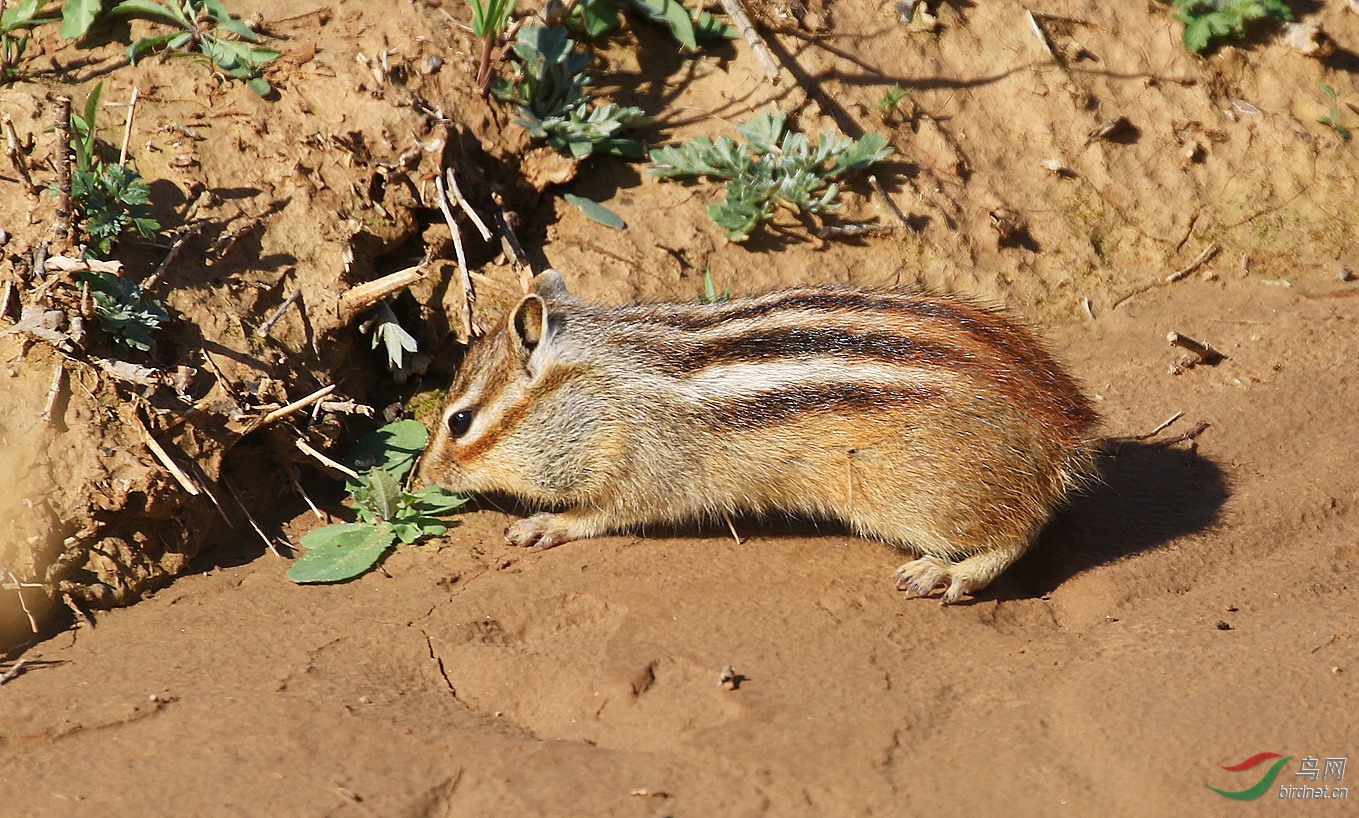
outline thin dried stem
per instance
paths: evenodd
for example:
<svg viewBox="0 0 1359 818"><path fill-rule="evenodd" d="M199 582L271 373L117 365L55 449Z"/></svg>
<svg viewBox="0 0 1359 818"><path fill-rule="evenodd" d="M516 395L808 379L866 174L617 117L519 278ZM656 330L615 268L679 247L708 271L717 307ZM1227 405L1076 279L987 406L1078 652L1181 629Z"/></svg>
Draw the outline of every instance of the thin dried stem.
<svg viewBox="0 0 1359 818"><path fill-rule="evenodd" d="M362 478L357 472L334 460L313 447L301 438L296 438L295 444L299 450L326 466L357 480Z"/></svg>
<svg viewBox="0 0 1359 818"><path fill-rule="evenodd" d="M1190 275L1214 257L1221 250L1217 242L1212 242L1186 266L1168 275L1165 280L1168 283L1173 283Z"/></svg>
<svg viewBox="0 0 1359 818"><path fill-rule="evenodd" d="M445 172L448 187L457 203L477 228L484 241L491 241L492 233L477 213L470 205L461 192L453 170L450 166Z"/></svg>
<svg viewBox="0 0 1359 818"><path fill-rule="evenodd" d="M262 339L268 336L272 328L281 318L288 308L299 301L302 293L301 289L297 288L286 298L282 304L272 312L254 333L256 337Z"/></svg>
<svg viewBox="0 0 1359 818"><path fill-rule="evenodd" d="M255 428L267 425L296 413L319 401L333 392L336 387L334 383L318 390L299 400L272 411L263 416L258 423L251 425Z"/></svg>
<svg viewBox="0 0 1359 818"><path fill-rule="evenodd" d="M780 77L780 68L767 45L752 23L741 5L740 0L720 0L723 8L741 33L764 69L767 77L777 85Z"/></svg>
<svg viewBox="0 0 1359 818"><path fill-rule="evenodd" d="M6 152L11 162L23 180L31 195L37 195L41 192L41 188L33 182L28 166L22 155L17 135L10 115L6 114L3 118L3 126L5 130L7 143Z"/></svg>
<svg viewBox="0 0 1359 818"><path fill-rule="evenodd" d="M125 165L127 158L127 150L131 135L138 97L138 88L134 85L132 89L130 100L128 104L128 110L119 157L118 165Z"/></svg>
<svg viewBox="0 0 1359 818"><path fill-rule="evenodd" d="M139 416L138 423L144 436L145 443L152 453L176 479L184 490L193 497L201 494L201 490L192 478L173 460L169 454L155 438Z"/></svg>
<svg viewBox="0 0 1359 818"><path fill-rule="evenodd" d="M445 188L442 176L436 176L436 184L439 206L450 228L460 274L465 303L464 318L464 327L465 337L469 339L473 336L473 325L472 312L475 301L475 294L467 265L461 234L451 210Z"/></svg>

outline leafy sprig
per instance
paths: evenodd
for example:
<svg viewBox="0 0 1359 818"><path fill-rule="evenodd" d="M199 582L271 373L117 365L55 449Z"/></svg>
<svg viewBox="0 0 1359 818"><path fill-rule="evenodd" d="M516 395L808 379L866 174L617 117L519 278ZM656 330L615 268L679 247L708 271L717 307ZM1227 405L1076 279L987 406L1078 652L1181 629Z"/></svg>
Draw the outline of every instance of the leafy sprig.
<svg viewBox="0 0 1359 818"><path fill-rule="evenodd" d="M638 141L622 136L623 131L647 124L651 121L640 108L609 104L595 108L585 90L590 81L584 72L590 59L584 52L576 50L564 27L527 26L520 29L512 50L517 62L517 76L512 79L497 78L491 87L497 98L517 104L519 112L516 122L533 137L546 140L552 146L577 158L584 158L595 153L606 153L632 158L643 158L643 146Z"/></svg>
<svg viewBox="0 0 1359 818"><path fill-rule="evenodd" d="M151 333L170 319L162 302L147 294L141 286L113 274L95 271L77 273L77 281L88 288L98 327L113 342L129 348L144 351L149 350L153 341Z"/></svg>
<svg viewBox="0 0 1359 818"><path fill-rule="evenodd" d="M736 129L747 140L741 144L724 135L715 141L702 136L677 146L667 146L651 150L652 174L659 177L702 176L726 180L726 200L708 206L709 217L735 242L745 241L760 224L772 218L776 206L815 213L838 208L839 179L887 157L892 151L882 136L870 132L856 140L831 131L812 141L799 132L787 130L785 113L760 114Z"/></svg>
<svg viewBox="0 0 1359 818"><path fill-rule="evenodd" d="M1183 41L1186 47L1196 53L1202 53L1223 39L1244 37L1248 26L1256 20L1271 20L1285 21L1293 19L1292 10L1281 0L1172 0L1176 19L1184 24Z"/></svg>
<svg viewBox="0 0 1359 818"><path fill-rule="evenodd" d="M258 46L259 37L240 20L232 17L219 0L184 0L163 5L152 0L122 0L108 12L113 15L148 16L179 28L178 32L139 38L127 47L128 58L134 65L142 56L164 50L174 55L194 57L199 54L230 76L246 83L247 87L261 96L267 96L273 89L262 76L263 66L281 55L278 51Z"/></svg>
<svg viewBox="0 0 1359 818"><path fill-rule="evenodd" d="M427 431L418 421L408 420L387 425L360 440L350 458L354 465L367 471L360 478L348 480L346 487L353 503L358 522L327 526L312 530L302 537L301 544L305 551L286 573L296 583L330 583L352 579L370 570L398 542L412 544L427 536L444 534L448 527L440 518L464 505L468 501L438 486L429 486L415 492L405 491L401 484L427 440Z"/></svg>

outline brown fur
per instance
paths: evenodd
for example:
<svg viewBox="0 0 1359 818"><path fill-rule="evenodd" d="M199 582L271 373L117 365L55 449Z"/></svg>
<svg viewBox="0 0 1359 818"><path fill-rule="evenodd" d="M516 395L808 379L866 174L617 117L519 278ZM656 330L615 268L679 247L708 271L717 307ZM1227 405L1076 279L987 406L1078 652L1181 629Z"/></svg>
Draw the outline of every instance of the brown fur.
<svg viewBox="0 0 1359 818"><path fill-rule="evenodd" d="M556 273L549 273L492 332L474 343L450 390L441 423L422 461L422 477L460 492L502 492L564 511L522 519L505 533L513 544L548 546L650 523L673 523L737 513L793 513L842 520L858 533L900 545L922 556L897 570L897 586L919 596L943 587L945 603L984 587L1027 549L1055 509L1092 473L1098 417L1075 383L1031 334L999 312L951 295L805 288L712 305L664 304L606 308L573 300ZM471 428L456 436L447 424L459 412L472 412Z"/></svg>

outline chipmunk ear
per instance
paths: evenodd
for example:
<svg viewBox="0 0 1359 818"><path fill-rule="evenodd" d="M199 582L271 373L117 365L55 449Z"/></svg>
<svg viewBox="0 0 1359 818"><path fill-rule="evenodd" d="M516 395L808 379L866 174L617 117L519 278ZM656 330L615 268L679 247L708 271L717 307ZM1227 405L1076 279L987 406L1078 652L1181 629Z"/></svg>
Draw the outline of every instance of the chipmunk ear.
<svg viewBox="0 0 1359 818"><path fill-rule="evenodd" d="M510 322L511 338L517 351L526 362L530 356L548 335L548 318L546 305L542 297L536 294L531 294L524 297L515 308Z"/></svg>
<svg viewBox="0 0 1359 818"><path fill-rule="evenodd" d="M560 272L550 268L535 276L533 283L534 292L546 299L563 299L570 297L563 277Z"/></svg>

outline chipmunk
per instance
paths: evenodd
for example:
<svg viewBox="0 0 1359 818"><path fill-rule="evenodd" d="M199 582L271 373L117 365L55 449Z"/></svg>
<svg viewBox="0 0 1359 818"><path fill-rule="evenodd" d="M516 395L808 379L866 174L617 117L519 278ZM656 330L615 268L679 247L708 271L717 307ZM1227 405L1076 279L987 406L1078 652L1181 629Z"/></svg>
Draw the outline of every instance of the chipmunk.
<svg viewBox="0 0 1359 818"><path fill-rule="evenodd" d="M999 312L959 297L896 291L802 288L710 304L667 303L610 308L572 299L559 273L548 270L494 330L473 342L447 396L439 426L422 459L421 478L463 493L499 492L558 511L535 514L505 529L510 544L544 547L641 526L721 519L722 515L785 513L841 521L855 532L920 554L895 571L895 585L909 596L926 596L941 588L945 605L985 587L1029 548L1055 509L1094 473L1098 416L1072 379L1033 337Z"/></svg>

